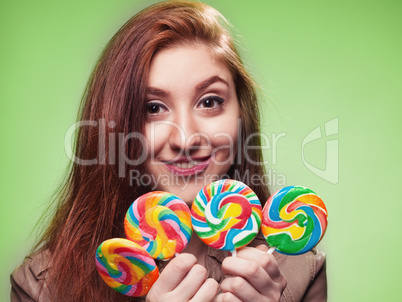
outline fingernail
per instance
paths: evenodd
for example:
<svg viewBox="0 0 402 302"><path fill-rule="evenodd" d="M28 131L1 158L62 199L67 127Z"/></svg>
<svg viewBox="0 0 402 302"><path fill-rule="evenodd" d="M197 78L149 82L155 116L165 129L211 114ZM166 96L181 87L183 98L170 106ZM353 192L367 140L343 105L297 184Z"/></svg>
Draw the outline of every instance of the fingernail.
<svg viewBox="0 0 402 302"><path fill-rule="evenodd" d="M264 252L267 252L269 248L265 245L263 244L259 245L256 247L256 248Z"/></svg>

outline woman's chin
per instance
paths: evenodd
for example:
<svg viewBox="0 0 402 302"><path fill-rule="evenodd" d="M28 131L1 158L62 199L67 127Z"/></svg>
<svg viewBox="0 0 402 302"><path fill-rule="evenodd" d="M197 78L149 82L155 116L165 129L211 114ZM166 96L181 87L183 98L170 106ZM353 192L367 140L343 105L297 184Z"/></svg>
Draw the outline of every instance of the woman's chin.
<svg viewBox="0 0 402 302"><path fill-rule="evenodd" d="M182 199L190 208L195 198L199 192L204 186L203 185L185 184L187 185L179 186L171 186L165 190L163 191L166 191L174 195L175 195L181 199Z"/></svg>
<svg viewBox="0 0 402 302"><path fill-rule="evenodd" d="M180 190L173 190L176 192L170 192L173 194L177 196L181 199L182 199L190 208L192 204L199 191L194 188L186 188L188 189Z"/></svg>

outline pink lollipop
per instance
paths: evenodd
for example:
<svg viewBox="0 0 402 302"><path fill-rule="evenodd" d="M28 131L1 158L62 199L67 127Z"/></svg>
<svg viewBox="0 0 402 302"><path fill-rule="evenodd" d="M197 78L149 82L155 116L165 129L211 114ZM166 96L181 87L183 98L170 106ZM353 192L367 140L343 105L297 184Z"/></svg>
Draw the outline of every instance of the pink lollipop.
<svg viewBox="0 0 402 302"><path fill-rule="evenodd" d="M96 264L99 274L106 284L118 292L128 296L139 297L147 294L151 287L157 279L159 275L159 271L154 260L142 247L135 243L126 239L116 238L104 241L98 248L96 252Z"/></svg>
<svg viewBox="0 0 402 302"><path fill-rule="evenodd" d="M153 258L163 260L173 257L176 253L180 253L187 245L191 237L192 231L190 210L184 202L176 196L166 192L157 191L145 194L136 199L127 212L125 219L124 225L127 238L137 243L147 250Z"/></svg>

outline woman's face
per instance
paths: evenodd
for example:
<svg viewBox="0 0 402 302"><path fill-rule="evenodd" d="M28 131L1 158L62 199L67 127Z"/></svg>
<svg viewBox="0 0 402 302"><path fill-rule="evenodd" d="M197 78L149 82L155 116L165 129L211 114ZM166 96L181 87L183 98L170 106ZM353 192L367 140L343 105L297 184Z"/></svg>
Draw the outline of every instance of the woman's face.
<svg viewBox="0 0 402 302"><path fill-rule="evenodd" d="M215 59L204 44L174 46L163 50L155 55L151 63L148 82L146 130L145 135L147 140L148 154L146 169L152 179L155 189L169 192L181 198L190 205L197 194L205 185L222 177L229 169L235 157L238 135L238 128L240 113L234 83L230 72L226 66Z"/></svg>

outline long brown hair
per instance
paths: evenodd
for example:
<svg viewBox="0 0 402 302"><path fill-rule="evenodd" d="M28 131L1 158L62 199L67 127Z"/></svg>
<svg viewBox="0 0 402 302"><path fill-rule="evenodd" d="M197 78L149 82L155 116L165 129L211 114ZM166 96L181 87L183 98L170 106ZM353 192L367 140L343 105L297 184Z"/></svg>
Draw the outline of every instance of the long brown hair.
<svg viewBox="0 0 402 302"><path fill-rule="evenodd" d="M241 116L241 142L245 142L247 137L251 134L259 133L259 114L254 84L244 67L228 29L228 23L221 14L209 6L198 2L180 1L169 1L153 5L134 16L118 31L105 48L90 78L84 94L79 115L79 121L91 121L90 125L81 125L77 132L75 151L75 160L71 164L70 172L57 197L58 202L55 215L38 244L51 251L50 268L48 278L54 301L128 301L132 299L115 292L102 281L97 273L94 258L96 249L101 242L109 238L120 237L124 238L123 227L124 216L131 203L139 196L147 192L150 188L130 183L130 168L144 173L144 167L140 160L144 148L141 136L131 137L129 133L143 133L145 120L145 95L150 63L157 50L181 43L201 42L206 44L216 56L226 64L232 73L240 106ZM264 175L264 167L248 162L243 151L237 153L237 159L228 173L231 178L238 178L243 175ZM267 185L249 184L263 202L269 195ZM255 161L262 162L261 150L254 148L248 150L248 156ZM260 146L259 136L255 135L249 144Z"/></svg>

